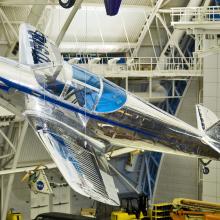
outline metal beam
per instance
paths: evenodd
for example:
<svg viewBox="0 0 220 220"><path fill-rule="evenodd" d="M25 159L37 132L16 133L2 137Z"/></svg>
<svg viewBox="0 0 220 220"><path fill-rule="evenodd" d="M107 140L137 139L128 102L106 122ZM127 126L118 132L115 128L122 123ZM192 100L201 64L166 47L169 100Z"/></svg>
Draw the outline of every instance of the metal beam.
<svg viewBox="0 0 220 220"><path fill-rule="evenodd" d="M174 29L173 33L172 34L172 38L176 40L176 42L178 42L179 44L179 42L183 36L185 32L184 30ZM201 5L202 1L203 0L190 0L187 6L188 7L197 7ZM171 46L172 40L170 37L169 40L168 40L166 45L161 53L160 57L164 57L166 51L169 46L170 44ZM159 12L164 13L166 13L167 10L167 13L171 13L171 10L169 9L165 9L163 10L159 10ZM189 18L190 20L190 17Z"/></svg>
<svg viewBox="0 0 220 220"><path fill-rule="evenodd" d="M130 183L127 179L127 178L124 177L114 166L109 163L108 162L109 167L124 181L128 186L138 194L140 194L140 192L134 187L136 186L132 186L134 185Z"/></svg>
<svg viewBox="0 0 220 220"><path fill-rule="evenodd" d="M36 5L32 6L31 10L27 18L26 22L34 26L38 26L37 25L40 19L44 12L45 6L46 5Z"/></svg>
<svg viewBox="0 0 220 220"><path fill-rule="evenodd" d="M156 191L160 175L161 169L162 165L163 167L164 154L162 154L160 161L159 168L158 166L157 174L154 185L154 190L152 196L151 204L154 204L155 203L154 199L155 200Z"/></svg>
<svg viewBox="0 0 220 220"><path fill-rule="evenodd" d="M59 4L58 0L22 0L0 0L0 6L11 6L15 7L28 6L39 5L43 5L47 6L48 5L59 6ZM131 1L126 3L123 6L123 8L129 7L136 8L142 8L144 7L148 9L146 10L152 10L152 8L148 6L146 6L146 4L137 5ZM100 1L101 2L95 1L91 1L89 2L84 2L83 5L95 7L100 7L98 6L104 7L104 4Z"/></svg>
<svg viewBox="0 0 220 220"><path fill-rule="evenodd" d="M18 146L17 144L16 153L12 164L12 168L10 169L15 169L17 166L18 161L20 156L20 154L22 147L25 136L28 127L28 123L25 119L25 121L22 128L21 133L19 137ZM2 220L6 220L6 219L8 208L10 196L12 189L15 174L11 174L9 177L8 186L7 185L6 195L4 201L4 206L2 214Z"/></svg>
<svg viewBox="0 0 220 220"><path fill-rule="evenodd" d="M132 148L126 147L128 148L123 148L115 150L112 151L105 154L106 156L107 157L112 158L120 156L126 154L136 151L134 150L136 149Z"/></svg>
<svg viewBox="0 0 220 220"><path fill-rule="evenodd" d="M210 5L211 1L212 0L205 0L204 5L202 6L207 7Z"/></svg>
<svg viewBox="0 0 220 220"><path fill-rule="evenodd" d="M18 39L18 33L17 32L11 23L8 18L5 14L3 10L0 8L0 12L3 19L4 19L11 30L14 36L14 37Z"/></svg>
<svg viewBox="0 0 220 220"><path fill-rule="evenodd" d="M0 157L1 161L0 162L0 169L3 169L3 164L4 160L2 160L2 159L6 159L11 158L14 156L15 152L11 151L9 147L10 146L8 142L6 141L5 140L4 149L3 148L1 154L2 156ZM10 141L12 136L13 131L14 123L10 123L9 128L7 132L7 137Z"/></svg>
<svg viewBox="0 0 220 220"><path fill-rule="evenodd" d="M171 0L167 0L162 4L161 8L165 7L167 4L171 2Z"/></svg>
<svg viewBox="0 0 220 220"><path fill-rule="evenodd" d="M15 146L13 144L2 130L0 128L0 133L1 135L12 149L15 154L16 151Z"/></svg>
<svg viewBox="0 0 220 220"><path fill-rule="evenodd" d="M9 45L11 44L11 40L9 35L5 24L7 22L4 22L3 17L0 13L0 17L2 25L4 30L5 36Z"/></svg>
<svg viewBox="0 0 220 220"><path fill-rule="evenodd" d="M40 19L44 12L45 7L47 6L45 5L33 5L31 9L26 21L26 23L28 23L34 26L37 26ZM10 43L12 44L11 45L5 56L8 57L12 56L11 55L11 53L15 46L17 41L19 40L19 38L18 33L14 41ZM1 6L1 1L0 4ZM27 3L26 4L27 6Z"/></svg>
<svg viewBox="0 0 220 220"><path fill-rule="evenodd" d="M60 51L68 53L69 52L74 52L79 53L79 51L95 51L93 52L101 51L99 52L108 51L110 52L115 51L126 51L130 48L135 48L136 44L134 43L130 43L128 46L128 43L122 42L104 42L104 43L100 41L101 42L78 42L76 38L76 40L72 42L61 42L60 47Z"/></svg>
<svg viewBox="0 0 220 220"><path fill-rule="evenodd" d="M162 40L161 35L161 30L159 24L157 16L156 18L156 28L159 41L160 50L162 50L163 44L161 38Z"/></svg>
<svg viewBox="0 0 220 220"><path fill-rule="evenodd" d="M150 173L149 164L149 157L148 159L145 155L145 159L146 171L147 176L145 177L147 177L148 185L149 192L150 196L151 199L152 197L153 192L152 194L151 181Z"/></svg>
<svg viewBox="0 0 220 220"><path fill-rule="evenodd" d="M73 8L70 13L59 34L56 41L57 46L59 46L64 37L66 32L70 25L73 20L73 19L81 5L83 1L84 0L76 0L76 1Z"/></svg>
<svg viewBox="0 0 220 220"><path fill-rule="evenodd" d="M143 191L143 184L144 176L146 180L146 174L147 176L145 169L145 155L142 155L141 167L139 171L138 182L138 183L136 187L139 191Z"/></svg>
<svg viewBox="0 0 220 220"><path fill-rule="evenodd" d="M180 48L178 44L179 43L175 41L177 40L173 38L173 36L168 28L166 24L162 18L160 14L156 14L156 15L159 19L162 24L167 32L171 40L171 43L172 41L174 45L177 49L180 54L183 58L187 66L190 68L190 66L186 58L185 57L185 56Z"/></svg>
<svg viewBox="0 0 220 220"><path fill-rule="evenodd" d="M1 0L0 2L0 6L21 6L26 5L24 6L35 5L59 5L58 1L56 0L36 0L38 1L34 0Z"/></svg>
<svg viewBox="0 0 220 220"><path fill-rule="evenodd" d="M14 121L23 121L24 119L24 117L20 111L14 106L4 99L0 97L0 102L2 107L8 110L14 114L16 115L16 117Z"/></svg>
<svg viewBox="0 0 220 220"><path fill-rule="evenodd" d="M157 0L156 4L153 9L152 11L148 17L145 24L144 25L142 30L140 34L137 42L136 47L133 52L132 54L132 58L134 56L137 56L137 54L146 35L149 30L150 27L157 13L161 6L164 1L165 0Z"/></svg>
<svg viewBox="0 0 220 220"><path fill-rule="evenodd" d="M18 168L5 170L0 171L0 176L13 174L27 172L31 171L35 169L37 165L35 166L22 167ZM57 167L55 163L51 163L47 164L44 164L41 169L53 169Z"/></svg>

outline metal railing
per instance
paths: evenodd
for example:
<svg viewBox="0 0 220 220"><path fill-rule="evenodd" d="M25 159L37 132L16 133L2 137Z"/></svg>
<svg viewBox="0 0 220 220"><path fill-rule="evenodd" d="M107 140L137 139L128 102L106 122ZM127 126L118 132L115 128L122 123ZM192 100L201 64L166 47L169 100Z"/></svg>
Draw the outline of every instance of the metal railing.
<svg viewBox="0 0 220 220"><path fill-rule="evenodd" d="M201 74L202 66L202 62L201 58L183 57L165 57L161 58L153 57L98 57L94 58L90 57L74 57L76 58L68 57L63 58L71 64L75 64L82 65L90 70L99 74L115 73L121 73L129 71L130 72L153 72L158 73L163 72L179 72L183 71L191 73L193 70L194 75Z"/></svg>
<svg viewBox="0 0 220 220"><path fill-rule="evenodd" d="M171 8L171 23L172 25L177 24L182 24L180 23L186 24L184 23L203 22L216 22L220 21L220 6L212 6L208 7L187 7Z"/></svg>

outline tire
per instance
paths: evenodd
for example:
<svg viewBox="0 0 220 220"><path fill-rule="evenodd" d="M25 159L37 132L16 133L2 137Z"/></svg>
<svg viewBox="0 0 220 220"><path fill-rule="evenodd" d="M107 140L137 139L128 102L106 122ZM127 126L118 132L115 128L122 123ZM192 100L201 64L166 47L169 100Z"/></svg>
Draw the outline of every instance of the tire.
<svg viewBox="0 0 220 220"><path fill-rule="evenodd" d="M68 9L66 8L70 8L75 4L75 0L59 0L59 3L62 7Z"/></svg>
<svg viewBox="0 0 220 220"><path fill-rule="evenodd" d="M209 174L209 168L207 167L203 167L203 174L205 175Z"/></svg>

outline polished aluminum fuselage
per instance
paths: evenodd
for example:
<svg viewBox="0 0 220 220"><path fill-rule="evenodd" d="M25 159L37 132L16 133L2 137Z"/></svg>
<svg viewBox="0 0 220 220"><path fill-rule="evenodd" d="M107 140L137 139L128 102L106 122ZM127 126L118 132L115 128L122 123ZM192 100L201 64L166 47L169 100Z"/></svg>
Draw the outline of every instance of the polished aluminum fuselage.
<svg viewBox="0 0 220 220"><path fill-rule="evenodd" d="M109 113L102 113L87 109L81 106L69 102L47 91L39 84L31 67L20 65L3 59L0 63L0 81L7 86L18 90L35 98L34 101L28 102L27 108L31 114L41 114L41 117L49 117L54 118L74 130L80 135L94 142L102 152L107 152L109 146L124 147L131 147L138 149L169 153L173 154L195 156L203 158L219 159L219 152L218 143L216 143L204 133L184 122L147 102L142 100L130 93L126 92L126 102L121 108ZM64 72L63 83L72 77L65 68ZM116 91L119 87L115 85Z"/></svg>

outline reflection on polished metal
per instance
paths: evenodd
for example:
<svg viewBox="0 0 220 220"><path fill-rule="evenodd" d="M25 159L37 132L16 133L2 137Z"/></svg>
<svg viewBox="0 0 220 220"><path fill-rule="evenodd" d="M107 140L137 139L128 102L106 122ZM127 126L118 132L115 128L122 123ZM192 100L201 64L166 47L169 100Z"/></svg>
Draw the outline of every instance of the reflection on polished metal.
<svg viewBox="0 0 220 220"><path fill-rule="evenodd" d="M220 159L220 148L217 125L215 132L211 127L209 132L197 129L169 114L142 100L105 79L94 74L78 66L73 66L63 61L56 46L40 32L30 25L23 24L20 29L20 63L4 59L0 59L0 85L9 88L13 88L25 94L26 102L25 115L66 180L73 189L83 195L99 201L113 205L119 205L119 201L113 180L105 157L112 149L131 148L189 156L214 159Z"/></svg>

